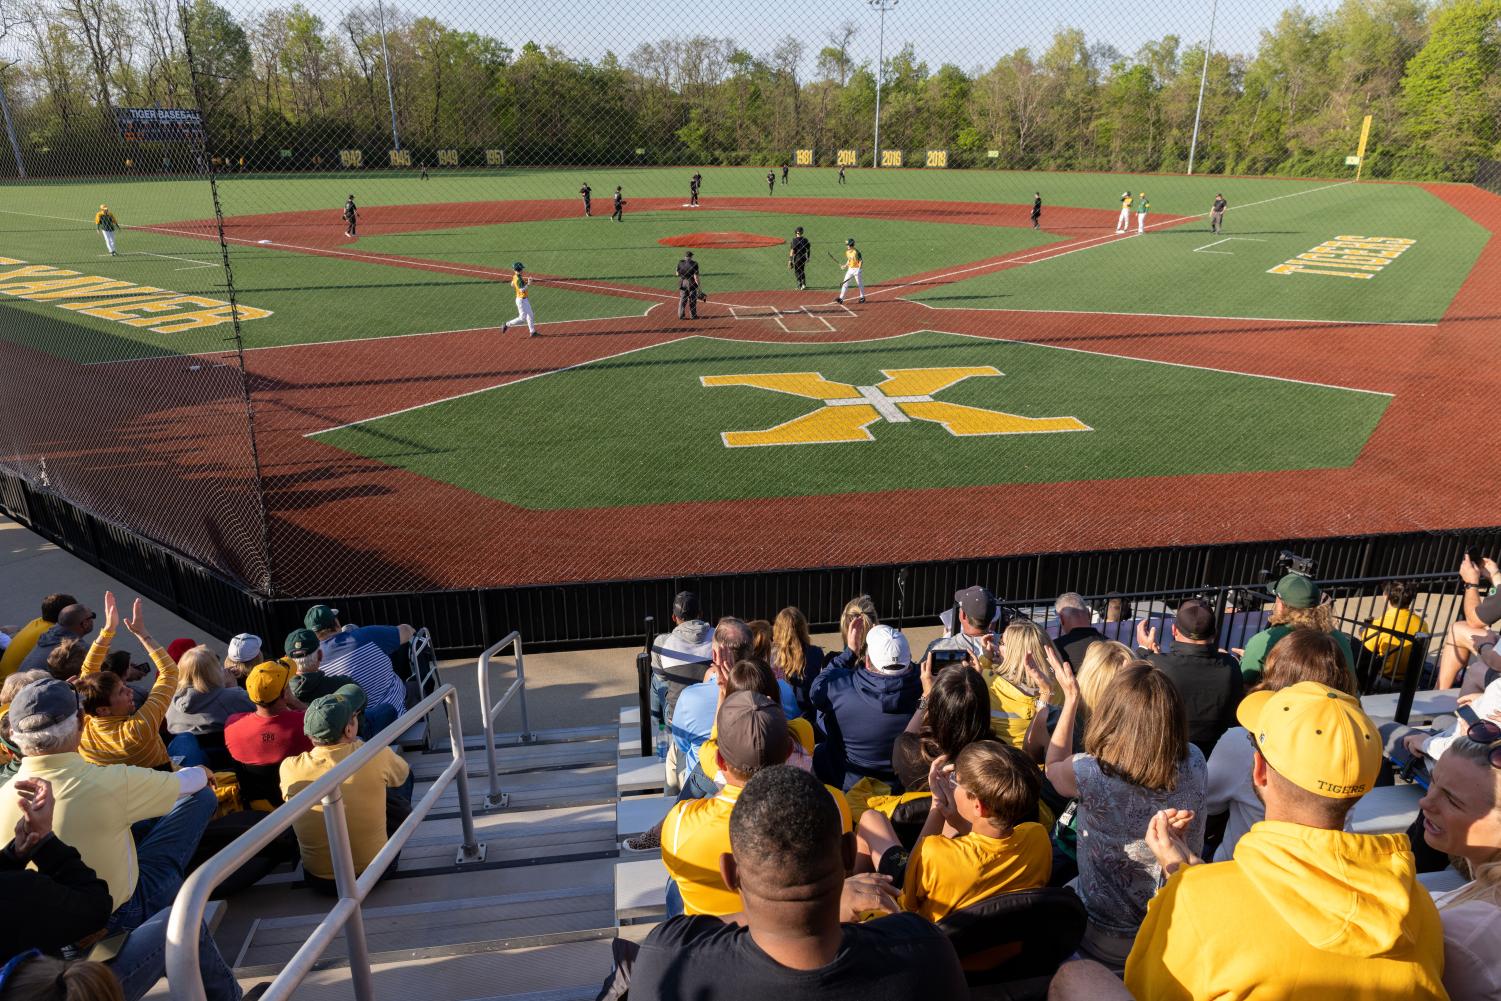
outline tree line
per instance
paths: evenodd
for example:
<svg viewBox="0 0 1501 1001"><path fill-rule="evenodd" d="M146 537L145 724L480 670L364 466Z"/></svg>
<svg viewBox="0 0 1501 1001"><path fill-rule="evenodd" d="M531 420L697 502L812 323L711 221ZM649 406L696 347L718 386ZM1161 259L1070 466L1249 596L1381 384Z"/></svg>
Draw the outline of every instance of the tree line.
<svg viewBox="0 0 1501 1001"><path fill-rule="evenodd" d="M397 132L417 163L435 163L437 150L461 150L463 164L482 163L484 149L503 149L508 163L568 164L636 163L767 164L809 147L827 164L836 148L859 148L869 163L877 68L855 53L872 47L852 21L812 45L789 35L759 54L728 38L676 36L588 62L534 41L516 44L387 6L354 6L333 23L298 2L241 17L208 0L0 0L0 50L20 53L0 73L30 174L116 173L127 157L148 171L169 154L147 147L126 148L114 138L111 108L139 106L196 107L206 116L211 154L247 169L334 168L339 149L362 149L368 164L384 164L392 140L386 78L394 96ZM1375 120L1365 171L1368 177L1470 180L1479 159L1501 155L1501 0L1346 0L1326 14L1288 7L1251 53L1210 52L1195 170L1211 173L1329 176L1343 172L1366 114ZM910 43L888 56L881 105L883 147L948 150L950 165L1032 169L1176 172L1186 168L1205 53L1171 34L1128 53L1067 28L1037 52L1027 47L985 58L982 70L928 64ZM15 174L11 157L0 145L0 174Z"/></svg>

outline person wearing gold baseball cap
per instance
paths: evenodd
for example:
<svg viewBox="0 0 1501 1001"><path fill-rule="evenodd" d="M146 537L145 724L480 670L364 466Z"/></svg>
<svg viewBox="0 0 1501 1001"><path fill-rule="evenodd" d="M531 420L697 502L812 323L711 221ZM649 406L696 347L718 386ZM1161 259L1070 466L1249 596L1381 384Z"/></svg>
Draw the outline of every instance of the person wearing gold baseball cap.
<svg viewBox="0 0 1501 1001"><path fill-rule="evenodd" d="M1236 712L1254 746L1252 779L1267 815L1240 839L1231 861L1199 865L1181 837L1192 815L1166 810L1153 817L1146 839L1170 879L1151 903L1126 965L1125 984L1139 998L1299 997L1308 996L1402 999L1443 998L1444 939L1438 913L1426 889L1417 882L1413 855L1405 834L1362 835L1343 830L1347 813L1374 784L1382 759L1380 734L1353 696L1309 680L1280 690L1253 692Z"/></svg>
<svg viewBox="0 0 1501 1001"><path fill-rule="evenodd" d="M312 744L304 731L304 713L300 705L292 708L288 684L293 673L293 667L284 660L257 664L246 678L246 691L256 708L254 712L235 715L228 718L224 731L225 745L232 758L241 764L266 767L279 765L283 759L311 750Z"/></svg>

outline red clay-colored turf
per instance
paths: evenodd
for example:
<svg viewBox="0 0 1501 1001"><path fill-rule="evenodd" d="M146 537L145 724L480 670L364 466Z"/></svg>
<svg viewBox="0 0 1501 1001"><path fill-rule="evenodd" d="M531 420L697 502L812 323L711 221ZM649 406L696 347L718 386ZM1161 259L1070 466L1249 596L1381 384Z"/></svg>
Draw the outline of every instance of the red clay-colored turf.
<svg viewBox="0 0 1501 1001"><path fill-rule="evenodd" d="M674 247L726 249L753 249L781 245L787 241L778 238L747 233L728 231L719 232L700 232L684 234L661 238L657 241L660 245Z"/></svg>
<svg viewBox="0 0 1501 1001"><path fill-rule="evenodd" d="M537 340L492 329L420 336L425 350L395 356L390 341L373 340L248 351L259 451L282 594L320 593L335 576L362 590L482 586L979 557L1025 552L1068 551L1474 526L1495 522L1495 498L1486 473L1501 439L1501 428L1483 416L1493 393L1495 352L1501 325L1501 241L1491 240L1439 326L1425 327L930 309L898 298L897 286L926 276L911 276L868 288L869 302L833 334L788 334L769 320L734 319L719 303L705 303L699 321L679 321L662 305L637 318L547 325ZM566 511L527 511L332 448L304 434L693 334L772 341L865 341L935 327L943 330L1385 391L1396 397L1356 464L1345 469L1003 486ZM243 518L247 543L258 534L242 435L243 405L229 359L168 357L125 364L78 367L16 346L13 364L74 394L108 391L112 400L127 397L130 384L182 386L182 405L174 410L124 404L112 427L87 425L75 408L32 417L58 443L91 443L76 459L97 470L102 492L115 462L132 464L134 487L100 502L126 524L134 511L172 524L194 555L222 554L235 541L195 513L207 506ZM367 210L366 234L555 217L578 211L571 201L381 207ZM1024 225L1025 209L988 205L777 199L776 211ZM265 239L311 253L334 253L346 241L331 213L290 213L228 220L231 239ZM1478 188L1433 184L1432 192L1494 233L1501 230L1501 199ZM154 462L188 471L202 492L189 498L158 497L137 470ZM1114 212L1050 209L1049 229L1095 234L1113 226ZM827 293L737 293L737 302L791 307L827 302ZM663 304L676 297L659 291L621 287L618 294ZM677 199L641 200L634 207L677 208ZM211 235L200 223L157 228ZM439 267L442 263L390 258L404 267ZM715 206L771 210L758 201ZM256 566L230 568L255 580Z"/></svg>

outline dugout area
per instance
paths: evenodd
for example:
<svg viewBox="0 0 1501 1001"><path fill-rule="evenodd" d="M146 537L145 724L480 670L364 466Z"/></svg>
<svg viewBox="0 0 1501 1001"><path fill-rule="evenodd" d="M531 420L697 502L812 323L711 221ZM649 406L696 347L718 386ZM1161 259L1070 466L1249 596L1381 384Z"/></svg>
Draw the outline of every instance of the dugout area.
<svg viewBox="0 0 1501 1001"><path fill-rule="evenodd" d="M298 594L485 586L983 557L1002 554L1453 528L1490 523L1486 502L1438 470L1476 445L1441 432L1461 421L1495 350L1498 197L1468 186L1095 175L857 172L838 190L831 171L795 170L789 192L768 196L759 170L707 171L700 209L684 208L685 172L628 171L626 222L611 224L602 173L528 171L447 178L426 188L404 178L229 179L221 191L236 303L260 313L241 322L241 356L229 322L173 328L173 317L228 299L216 227L192 211L204 194L192 181L37 186L1 218L0 337L12 379L65 379L70 391L32 416L36 431L16 452L70 490L107 499L121 521L231 574L255 576L258 545L222 531L266 508L265 546L323 555L283 581ZM676 320L676 236L727 231L785 241L799 224L815 242L808 293L793 292L785 245L697 251L709 296L696 323ZM1328 276L1330 241L1356 237L1413 241L1367 277ZM498 330L512 315L509 262L526 261L541 338ZM833 306L845 235L866 255L867 303ZM1146 236L1116 236L1114 200L1124 186L1153 192ZM123 225L119 258L107 258L80 210L107 197ZM171 496L215 496L213 516L169 510L125 489L148 474ZM110 401L108 445L89 446L99 416L67 405L79 393ZM359 237L346 239L337 211L351 186L362 200ZM1217 190L1232 202L1224 234L1210 234L1204 213ZM1032 189L1044 189L1043 228L1033 232L1026 217ZM584 178L596 188L591 220L572 196ZM1309 270L1278 274L1269 269L1300 259Z"/></svg>

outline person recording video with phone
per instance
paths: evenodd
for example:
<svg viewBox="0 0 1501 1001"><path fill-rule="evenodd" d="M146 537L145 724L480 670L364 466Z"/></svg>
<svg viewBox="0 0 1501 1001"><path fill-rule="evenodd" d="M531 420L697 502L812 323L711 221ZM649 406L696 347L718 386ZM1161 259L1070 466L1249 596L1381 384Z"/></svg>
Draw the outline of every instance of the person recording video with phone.
<svg viewBox="0 0 1501 1001"><path fill-rule="evenodd" d="M941 652L962 651L973 657L976 669L986 671L1000 658L999 640L996 631L1005 625L1004 618L996 598L988 589L978 584L956 592L954 596L957 629L930 644L924 656Z"/></svg>

